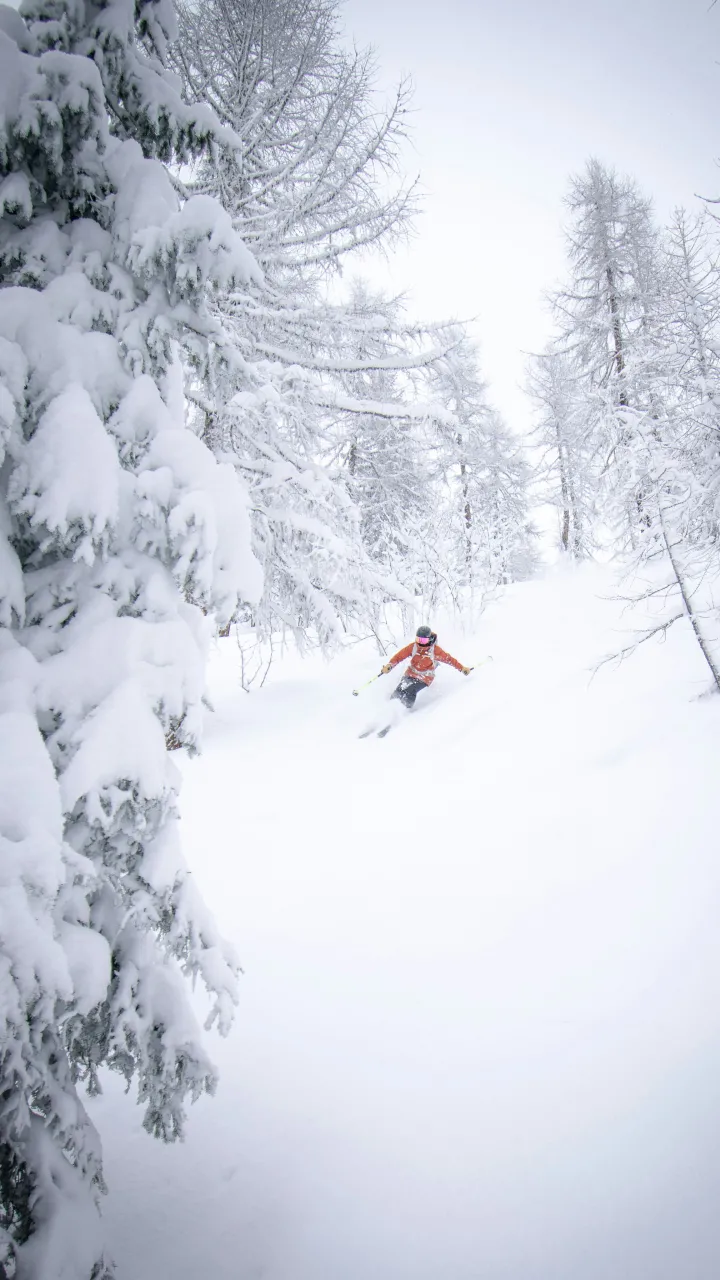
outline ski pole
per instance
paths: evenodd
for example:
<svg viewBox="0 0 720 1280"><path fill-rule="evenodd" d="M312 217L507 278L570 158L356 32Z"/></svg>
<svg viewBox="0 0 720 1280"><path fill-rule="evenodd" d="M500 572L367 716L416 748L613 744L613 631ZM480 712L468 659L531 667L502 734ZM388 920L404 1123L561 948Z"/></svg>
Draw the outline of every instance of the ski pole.
<svg viewBox="0 0 720 1280"><path fill-rule="evenodd" d="M380 672L369 680L357 688L352 691L353 696L358 696L363 689L367 687L381 676L384 672Z"/></svg>
<svg viewBox="0 0 720 1280"><path fill-rule="evenodd" d="M492 655L489 655L475 664L475 665L470 668L470 672L488 663L489 662L493 661Z"/></svg>

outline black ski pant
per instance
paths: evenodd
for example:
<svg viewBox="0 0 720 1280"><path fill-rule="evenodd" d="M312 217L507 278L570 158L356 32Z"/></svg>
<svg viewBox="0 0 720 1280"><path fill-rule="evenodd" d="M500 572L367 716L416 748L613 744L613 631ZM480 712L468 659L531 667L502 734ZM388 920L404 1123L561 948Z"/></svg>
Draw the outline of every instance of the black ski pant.
<svg viewBox="0 0 720 1280"><path fill-rule="evenodd" d="M401 680L392 694L390 698L396 698L402 702L408 709L412 708L418 693L427 687L426 683L422 680L418 678L410 676L404 676Z"/></svg>

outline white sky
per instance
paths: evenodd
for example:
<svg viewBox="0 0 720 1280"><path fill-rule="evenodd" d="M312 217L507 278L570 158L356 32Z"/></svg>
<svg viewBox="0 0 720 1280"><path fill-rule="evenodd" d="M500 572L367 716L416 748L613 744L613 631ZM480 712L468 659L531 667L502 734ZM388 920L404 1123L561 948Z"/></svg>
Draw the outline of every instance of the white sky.
<svg viewBox="0 0 720 1280"><path fill-rule="evenodd" d="M412 147L407 150L407 165L422 176L424 210L412 243L369 271L374 282L411 295L413 313L424 318L479 317L474 331L482 346L484 371L496 401L518 431L527 424L528 405L518 387L523 377L524 351L539 349L550 329L541 295L563 275L562 203L570 174L580 171L591 154L636 179L662 219L677 205L693 206L696 194L720 195L720 65L720 9L707 0L345 0L345 27L360 46L376 46L380 86L387 89L404 74L411 74L415 87Z"/></svg>

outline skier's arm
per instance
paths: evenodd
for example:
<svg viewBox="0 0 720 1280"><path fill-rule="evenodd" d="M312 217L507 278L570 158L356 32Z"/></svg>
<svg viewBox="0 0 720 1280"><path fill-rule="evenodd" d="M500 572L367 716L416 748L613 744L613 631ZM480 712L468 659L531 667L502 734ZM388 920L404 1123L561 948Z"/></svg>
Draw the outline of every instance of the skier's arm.
<svg viewBox="0 0 720 1280"><path fill-rule="evenodd" d="M401 662L409 658L412 653L413 645L409 644L399 651L386 663L382 669L383 673L385 673Z"/></svg>
<svg viewBox="0 0 720 1280"><path fill-rule="evenodd" d="M435 648L435 657L437 661L450 665L462 673L466 673L468 669L463 666L459 661L436 645Z"/></svg>

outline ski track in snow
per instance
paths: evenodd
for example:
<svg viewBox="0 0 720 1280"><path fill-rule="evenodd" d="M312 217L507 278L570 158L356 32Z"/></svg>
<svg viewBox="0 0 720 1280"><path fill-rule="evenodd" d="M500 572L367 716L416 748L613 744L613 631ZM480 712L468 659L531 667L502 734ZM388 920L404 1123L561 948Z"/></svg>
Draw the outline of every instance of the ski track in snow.
<svg viewBox="0 0 720 1280"><path fill-rule="evenodd" d="M186 763L182 808L186 855L207 900L237 947L245 973L236 1029L227 1041L209 1040L222 1074L217 1097L192 1108L185 1145L164 1148L141 1132L141 1115L113 1079L93 1108L104 1140L110 1194L104 1213L121 1280L606 1280L716 1280L720 1270L720 932L717 926L720 879L720 705L698 696L709 684L699 652L681 628L588 682L593 661L626 638L609 571L595 568L514 587L484 616L472 640L441 627L442 643L468 664L491 652L495 660L465 679L448 668L386 739L357 740L361 729L384 713L395 673L354 699L349 691L378 668L370 648L356 647L329 665L287 658L258 693L239 690L235 640L219 645L210 679L213 704L203 757Z"/></svg>

